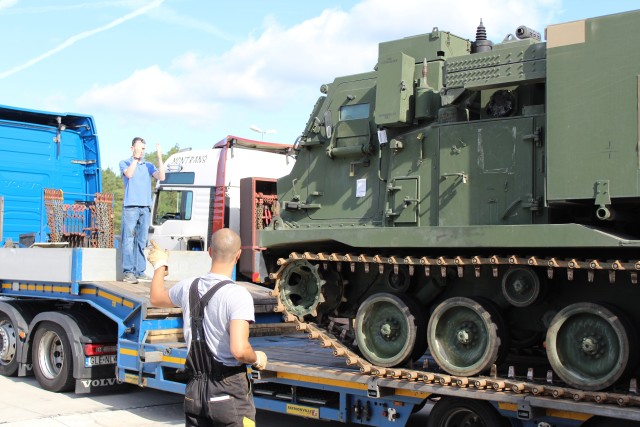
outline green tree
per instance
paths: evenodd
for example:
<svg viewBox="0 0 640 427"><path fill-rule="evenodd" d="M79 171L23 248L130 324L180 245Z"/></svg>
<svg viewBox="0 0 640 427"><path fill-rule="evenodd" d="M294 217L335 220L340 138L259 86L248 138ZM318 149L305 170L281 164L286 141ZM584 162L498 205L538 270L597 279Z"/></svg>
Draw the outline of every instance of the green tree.
<svg viewBox="0 0 640 427"><path fill-rule="evenodd" d="M113 194L114 198L114 233L116 236L120 234L121 226L122 204L124 193L124 185L121 176L113 171L109 168L108 168L102 172L102 189L103 193Z"/></svg>

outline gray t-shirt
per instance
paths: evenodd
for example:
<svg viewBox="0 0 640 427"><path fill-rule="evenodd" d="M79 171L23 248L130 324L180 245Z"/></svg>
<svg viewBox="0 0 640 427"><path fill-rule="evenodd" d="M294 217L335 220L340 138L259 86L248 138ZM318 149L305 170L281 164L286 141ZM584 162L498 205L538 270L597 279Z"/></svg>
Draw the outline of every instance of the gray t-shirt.
<svg viewBox="0 0 640 427"><path fill-rule="evenodd" d="M231 320L245 320L251 322L255 321L253 301L250 293L243 287L234 283L230 283L224 286L216 292L205 308L203 325L207 344L216 360L228 366L238 366L239 362L233 357L230 351L230 341L229 328ZM170 289L169 294L172 303L182 308L184 320L183 331L186 343L190 347L191 339L191 317L189 309L189 288L195 277L193 277L179 282ZM200 298L212 287L219 282L230 279L222 275L212 273L208 273L199 280L198 289Z"/></svg>

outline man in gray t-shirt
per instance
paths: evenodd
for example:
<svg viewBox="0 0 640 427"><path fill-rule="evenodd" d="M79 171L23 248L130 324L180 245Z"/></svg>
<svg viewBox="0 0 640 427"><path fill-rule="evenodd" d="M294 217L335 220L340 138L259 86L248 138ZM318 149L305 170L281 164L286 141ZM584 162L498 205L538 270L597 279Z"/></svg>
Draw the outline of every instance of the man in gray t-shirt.
<svg viewBox="0 0 640 427"><path fill-rule="evenodd" d="M235 366L239 364L230 351L230 344L229 325L232 320L244 320L251 323L255 322L253 304L253 300L249 292L241 286L234 283L225 286L216 293L205 308L203 322L206 341L215 359L227 366ZM191 317L189 307L189 288L195 277L179 282L169 290L169 297L174 305L182 308L184 320L184 331L185 342L190 346L191 338ZM220 281L230 279L222 275L209 272L200 278L198 290L200 296Z"/></svg>
<svg viewBox="0 0 640 427"><path fill-rule="evenodd" d="M209 250L212 262L210 271L198 279L198 292L200 300L206 292L221 281L230 282L219 288L204 308L203 327L206 343L213 359L213 372L205 372L208 390L202 393L202 374L192 377L186 387L185 400L185 423L187 427L218 425L245 427L255 424L255 409L244 364L251 364L257 369L265 369L268 360L264 352L253 350L249 341L249 324L255 321L253 300L248 290L230 281L233 271L241 252L241 244L239 235L230 229L222 229L213 233ZM185 341L191 347L192 336L189 290L195 278L183 280L167 291L164 286L164 277L168 272L168 253L152 241L153 247L147 258L154 268L154 276L151 284L150 303L158 307L181 307L183 311ZM196 346L190 349L186 362L189 366L192 353L200 348L206 351L205 346Z"/></svg>

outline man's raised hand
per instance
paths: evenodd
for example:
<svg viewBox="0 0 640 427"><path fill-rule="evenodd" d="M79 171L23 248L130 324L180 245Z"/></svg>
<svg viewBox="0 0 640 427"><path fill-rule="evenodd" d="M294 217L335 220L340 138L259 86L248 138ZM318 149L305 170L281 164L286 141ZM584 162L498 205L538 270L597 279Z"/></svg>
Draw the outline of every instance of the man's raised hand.
<svg viewBox="0 0 640 427"><path fill-rule="evenodd" d="M169 252L161 247L153 240L150 241L152 247L147 258L148 260L154 268L156 270L161 267L166 267L165 274L166 276L168 273L168 264Z"/></svg>

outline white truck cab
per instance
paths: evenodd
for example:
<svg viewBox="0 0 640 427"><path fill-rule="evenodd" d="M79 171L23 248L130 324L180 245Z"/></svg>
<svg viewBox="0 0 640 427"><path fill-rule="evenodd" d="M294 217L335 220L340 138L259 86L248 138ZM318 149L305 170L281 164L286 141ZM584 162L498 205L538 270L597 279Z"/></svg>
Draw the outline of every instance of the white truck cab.
<svg viewBox="0 0 640 427"><path fill-rule="evenodd" d="M291 152L292 146L245 139L233 136L228 136L209 149L183 150L170 156L165 163L166 179L157 183L155 190L149 239L153 239L166 249L176 251L200 251L207 250L210 236L216 230L225 227L231 228L243 236L248 234L246 229L241 233L240 204L240 182L242 178L253 177L263 184L251 187L270 193L269 197L275 197L276 191L275 185L276 179L289 173L294 162ZM246 195L247 205L256 199L252 195ZM245 207L254 211L256 205ZM251 245L243 241L243 249L245 244Z"/></svg>

